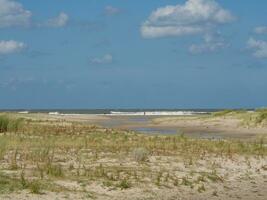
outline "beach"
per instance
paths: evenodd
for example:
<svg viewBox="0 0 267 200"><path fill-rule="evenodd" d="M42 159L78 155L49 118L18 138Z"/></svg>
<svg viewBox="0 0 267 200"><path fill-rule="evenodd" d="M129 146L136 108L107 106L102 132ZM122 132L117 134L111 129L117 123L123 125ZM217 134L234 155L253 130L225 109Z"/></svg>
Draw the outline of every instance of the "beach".
<svg viewBox="0 0 267 200"><path fill-rule="evenodd" d="M102 126L108 128L114 128L120 130L130 130L140 132L146 134L180 135L183 134L190 137L212 139L239 139L243 140L266 136L267 132L267 124L256 124L246 119L256 114L252 113L236 113L220 116L214 116L211 114L173 115L154 115L132 114L107 115L109 114L62 114L58 113L54 114L42 113L21 115L21 116L45 119L49 119L69 121L74 121Z"/></svg>
<svg viewBox="0 0 267 200"><path fill-rule="evenodd" d="M259 121L260 113L241 112L243 113L230 112L205 115L173 116L144 116L84 114L34 113L6 113L0 115L7 116L10 124L0 135L0 199L98 199L102 200L111 199L134 199L138 200L145 199L171 200L176 199L260 199L265 199L267 194L267 163L266 120Z"/></svg>

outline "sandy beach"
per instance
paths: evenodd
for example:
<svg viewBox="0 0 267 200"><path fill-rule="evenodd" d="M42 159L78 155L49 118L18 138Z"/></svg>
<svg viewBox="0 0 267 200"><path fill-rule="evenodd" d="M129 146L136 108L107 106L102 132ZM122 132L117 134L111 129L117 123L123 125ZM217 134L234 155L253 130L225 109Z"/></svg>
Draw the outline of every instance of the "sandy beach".
<svg viewBox="0 0 267 200"><path fill-rule="evenodd" d="M22 115L20 116L29 117L51 120L73 121L102 126L106 128L113 128L121 130L130 130L140 132L146 134L156 134L171 135L175 134L198 138L217 139L239 139L243 140L266 136L267 132L267 124L255 125L247 122L239 115L230 115L214 117L210 115L175 116L119 116L86 114L78 115L51 115L42 113L36 114Z"/></svg>
<svg viewBox="0 0 267 200"><path fill-rule="evenodd" d="M41 113L37 114L9 114L9 120L23 118L23 124L3 131L0 136L0 199L97 199L101 200L112 199L134 199L138 200L145 199L171 200L186 199L243 199L247 200L254 199L265 200L267 193L267 162L266 129L265 122L257 125L236 114L220 116L123 116L85 115L52 115ZM135 130L142 130L140 133Z"/></svg>

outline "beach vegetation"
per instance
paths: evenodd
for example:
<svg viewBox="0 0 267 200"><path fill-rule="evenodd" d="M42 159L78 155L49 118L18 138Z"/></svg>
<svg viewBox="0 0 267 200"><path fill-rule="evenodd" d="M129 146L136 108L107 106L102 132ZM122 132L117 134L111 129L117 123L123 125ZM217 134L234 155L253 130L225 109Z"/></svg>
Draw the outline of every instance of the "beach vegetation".
<svg viewBox="0 0 267 200"><path fill-rule="evenodd" d="M57 181L71 181L83 184L81 191L89 192L86 186L95 183L110 189L118 188L124 190L144 184L151 184L157 187L164 187L169 188L181 186L186 186L200 192L204 192L208 190L210 184L223 184L226 177L221 173L220 168L225 167L218 162L212 162L213 157L221 161L235 162L238 157L246 158L244 165L250 170L255 162L250 161L251 157L258 159L266 158L267 154L266 138L256 138L250 141L196 139L181 135L146 135L128 131L102 128L88 124L76 122L64 122L57 120L50 121L38 119L39 120L28 120L23 129L10 129L7 134L0 134L0 193L8 193L19 190L27 190L35 194L41 194L41 191L70 190L57 185ZM18 135L16 130L23 130ZM13 116L7 119L15 119ZM5 171L11 172L6 175Z"/></svg>
<svg viewBox="0 0 267 200"><path fill-rule="evenodd" d="M139 162L143 162L147 161L149 156L149 152L146 148L140 147L139 148L135 148L132 153L133 156L135 161Z"/></svg>
<svg viewBox="0 0 267 200"><path fill-rule="evenodd" d="M6 115L0 115L0 133L9 132L17 132L22 125L24 120L21 118L13 118L9 117Z"/></svg>
<svg viewBox="0 0 267 200"><path fill-rule="evenodd" d="M131 187L131 183L126 179L122 179L124 180L121 180L117 186L121 189L124 190L125 189L129 189Z"/></svg>

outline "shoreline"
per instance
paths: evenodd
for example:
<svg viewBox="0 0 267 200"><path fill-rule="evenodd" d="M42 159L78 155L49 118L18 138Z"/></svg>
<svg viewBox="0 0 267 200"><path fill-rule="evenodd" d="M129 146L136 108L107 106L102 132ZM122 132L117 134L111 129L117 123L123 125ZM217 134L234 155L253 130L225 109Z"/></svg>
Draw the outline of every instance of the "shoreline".
<svg viewBox="0 0 267 200"><path fill-rule="evenodd" d="M139 132L146 134L160 134L164 135L183 134L187 136L196 138L221 139L235 139L248 140L267 136L267 126L255 126L244 124L243 119L237 115L223 116L215 117L211 115L171 116L132 116L110 115L88 114L66 114L62 115L42 113L31 113L27 114L21 113L22 114L15 114L20 117L54 120L72 121L101 126L105 128L112 128L122 130L129 130Z"/></svg>

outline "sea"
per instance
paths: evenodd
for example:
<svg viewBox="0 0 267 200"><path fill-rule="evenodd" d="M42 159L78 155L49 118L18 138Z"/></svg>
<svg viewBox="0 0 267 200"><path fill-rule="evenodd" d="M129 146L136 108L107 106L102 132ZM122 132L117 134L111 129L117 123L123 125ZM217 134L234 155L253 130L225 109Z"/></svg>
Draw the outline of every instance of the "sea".
<svg viewBox="0 0 267 200"><path fill-rule="evenodd" d="M19 109L11 110L5 109L1 110L0 108L0 112L13 112L26 114L29 113L46 113L52 115L82 115L86 114L99 115L103 115L124 116L176 116L197 115L201 115L208 114L219 111L223 110L225 109Z"/></svg>

